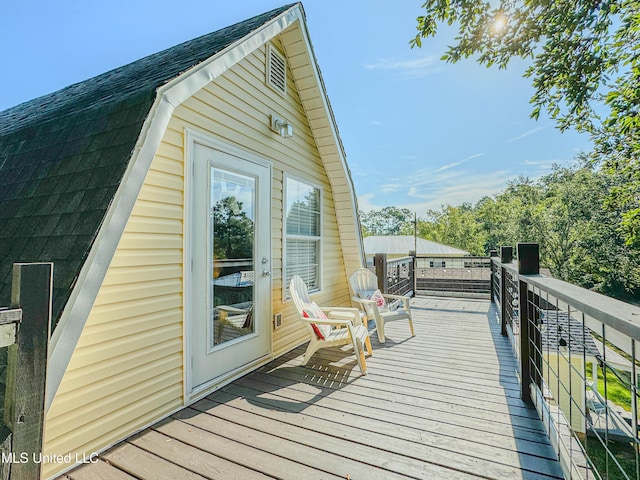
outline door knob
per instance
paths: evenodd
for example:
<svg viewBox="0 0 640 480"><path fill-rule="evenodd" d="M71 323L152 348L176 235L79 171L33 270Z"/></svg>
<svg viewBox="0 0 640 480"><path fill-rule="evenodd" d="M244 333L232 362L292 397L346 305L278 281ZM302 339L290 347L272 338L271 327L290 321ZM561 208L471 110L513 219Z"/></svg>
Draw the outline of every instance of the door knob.
<svg viewBox="0 0 640 480"><path fill-rule="evenodd" d="M263 270L262 272L262 276L267 277L271 275L271 272L266 270Z"/></svg>

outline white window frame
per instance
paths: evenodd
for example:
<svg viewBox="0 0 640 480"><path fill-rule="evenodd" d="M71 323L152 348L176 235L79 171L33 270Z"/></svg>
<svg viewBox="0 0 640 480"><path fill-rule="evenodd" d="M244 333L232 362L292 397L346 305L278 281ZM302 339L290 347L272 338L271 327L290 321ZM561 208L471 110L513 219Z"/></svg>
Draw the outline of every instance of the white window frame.
<svg viewBox="0 0 640 480"><path fill-rule="evenodd" d="M324 197L323 187L307 179L285 173L283 177L283 202L282 215L283 221L282 236L282 267L283 289L283 302L291 299L288 291L290 279L287 279L287 241L289 238L294 239L317 239L318 243L318 272L317 287L309 290L309 293L317 293L322 291L323 267L323 257L324 229L323 220L324 216L323 209L323 195ZM292 235L287 234L287 197L288 199L287 185L289 180L296 181L319 191L319 211L320 217L319 221L320 227L319 237Z"/></svg>

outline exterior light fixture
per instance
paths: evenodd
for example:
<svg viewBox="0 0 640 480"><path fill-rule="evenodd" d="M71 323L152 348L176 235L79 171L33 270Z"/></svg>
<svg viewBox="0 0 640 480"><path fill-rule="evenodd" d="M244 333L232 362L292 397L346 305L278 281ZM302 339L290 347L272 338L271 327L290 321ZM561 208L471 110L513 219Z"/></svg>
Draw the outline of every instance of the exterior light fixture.
<svg viewBox="0 0 640 480"><path fill-rule="evenodd" d="M566 355L569 351L569 349L568 344L566 339L562 337L561 336L558 342L558 348L560 352Z"/></svg>
<svg viewBox="0 0 640 480"><path fill-rule="evenodd" d="M277 133L282 137L285 138L291 138L293 135L293 126L286 120L280 118L274 115L271 115L270 129Z"/></svg>

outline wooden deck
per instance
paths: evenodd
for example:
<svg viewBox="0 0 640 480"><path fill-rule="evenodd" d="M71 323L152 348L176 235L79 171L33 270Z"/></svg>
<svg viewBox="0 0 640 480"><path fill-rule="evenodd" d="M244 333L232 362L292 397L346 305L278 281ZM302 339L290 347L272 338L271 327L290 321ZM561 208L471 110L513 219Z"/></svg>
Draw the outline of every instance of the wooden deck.
<svg viewBox="0 0 640 480"><path fill-rule="evenodd" d="M562 478L561 471L534 410L520 402L515 370L515 362L506 338L501 337L488 300L417 297L413 301L416 337L409 337L409 327L404 321L387 324L387 343L381 346L373 335L374 356L368 358L368 376L361 377L354 356L336 349L319 351L306 368L300 366L302 347L233 383L100 455L100 462L84 465L64 477L75 480L118 479L219 479L277 478L290 479L343 478L369 480L403 478L442 479L495 478L506 479L537 479Z"/></svg>

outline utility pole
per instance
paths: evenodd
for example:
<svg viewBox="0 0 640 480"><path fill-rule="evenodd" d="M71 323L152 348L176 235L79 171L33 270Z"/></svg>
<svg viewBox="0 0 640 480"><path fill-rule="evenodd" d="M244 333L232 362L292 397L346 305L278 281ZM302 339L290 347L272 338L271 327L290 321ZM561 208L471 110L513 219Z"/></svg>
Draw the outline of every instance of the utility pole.
<svg viewBox="0 0 640 480"><path fill-rule="evenodd" d="M417 254L417 212L414 212L414 250L416 256Z"/></svg>

